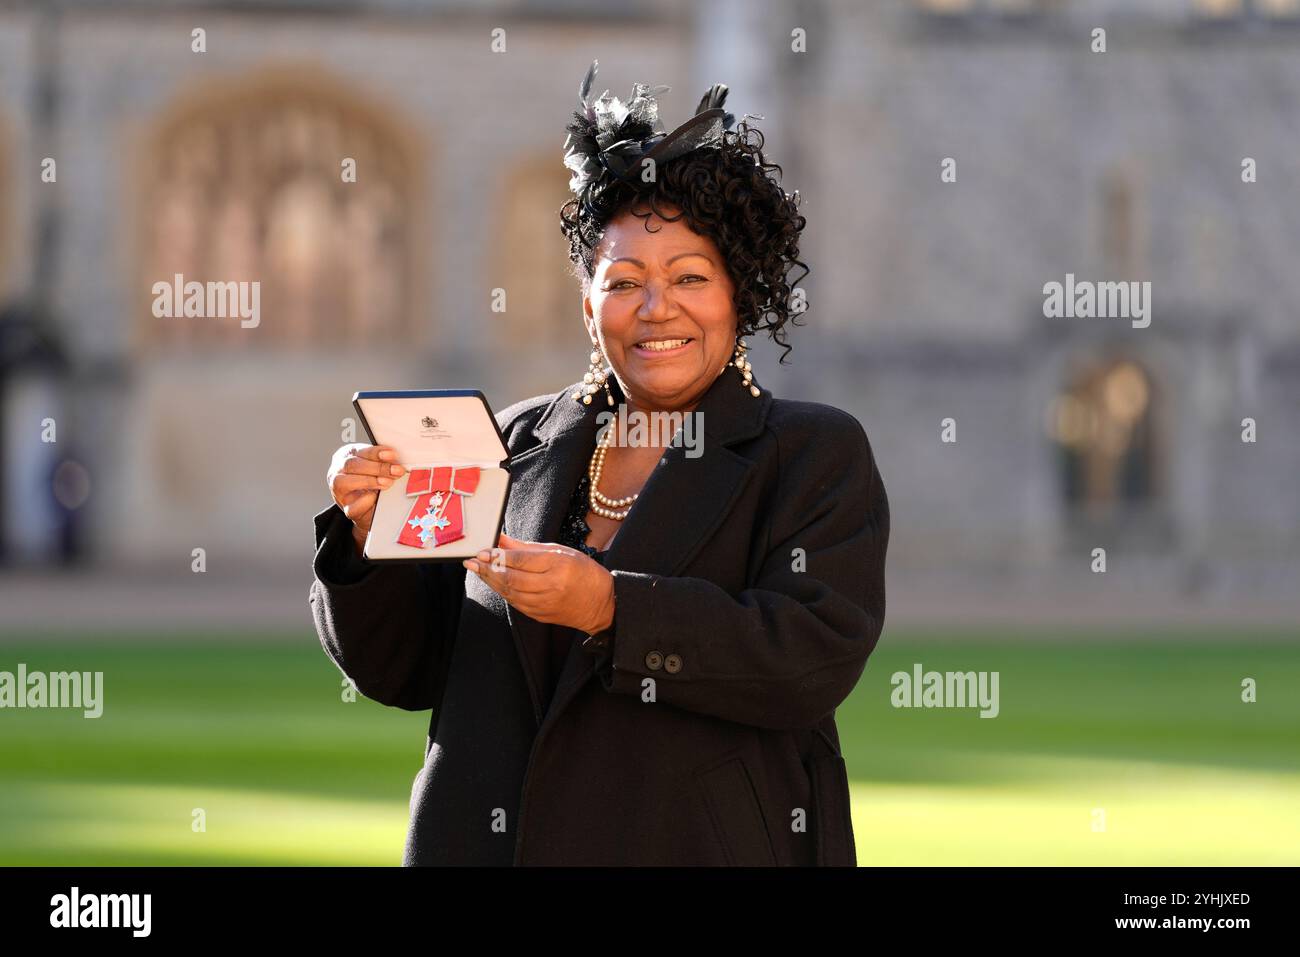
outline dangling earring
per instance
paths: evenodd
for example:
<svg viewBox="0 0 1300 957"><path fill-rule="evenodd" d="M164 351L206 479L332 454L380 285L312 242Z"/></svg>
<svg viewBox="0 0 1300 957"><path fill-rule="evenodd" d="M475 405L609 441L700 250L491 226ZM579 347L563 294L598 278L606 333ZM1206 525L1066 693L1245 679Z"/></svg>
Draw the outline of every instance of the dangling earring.
<svg viewBox="0 0 1300 957"><path fill-rule="evenodd" d="M591 397L597 393L603 385L607 398L607 403L611 408L615 404L608 381L608 374L604 368L604 359L597 340L593 338L592 342L593 350L590 354L589 361L589 371L583 375L584 385L577 391L573 392L572 398L576 401L580 401L585 405L591 405Z"/></svg>
<svg viewBox="0 0 1300 957"><path fill-rule="evenodd" d="M736 367L742 376L742 385L747 388L752 396L757 397L761 395L761 391L757 385L752 384L753 374L751 365L746 356L747 347L742 336L738 336L735 353L727 365Z"/></svg>

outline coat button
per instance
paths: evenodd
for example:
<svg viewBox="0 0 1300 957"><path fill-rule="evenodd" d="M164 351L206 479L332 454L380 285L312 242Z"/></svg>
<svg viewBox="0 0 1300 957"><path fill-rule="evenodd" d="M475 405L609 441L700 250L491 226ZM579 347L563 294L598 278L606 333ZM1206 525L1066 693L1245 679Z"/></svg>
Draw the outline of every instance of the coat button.
<svg viewBox="0 0 1300 957"><path fill-rule="evenodd" d="M680 672L682 665L682 659L676 653L667 655L664 661L664 669L668 672L674 674Z"/></svg>
<svg viewBox="0 0 1300 957"><path fill-rule="evenodd" d="M651 670L659 670L663 665L663 657L661 653L657 651L651 651L646 655L645 662L646 666Z"/></svg>

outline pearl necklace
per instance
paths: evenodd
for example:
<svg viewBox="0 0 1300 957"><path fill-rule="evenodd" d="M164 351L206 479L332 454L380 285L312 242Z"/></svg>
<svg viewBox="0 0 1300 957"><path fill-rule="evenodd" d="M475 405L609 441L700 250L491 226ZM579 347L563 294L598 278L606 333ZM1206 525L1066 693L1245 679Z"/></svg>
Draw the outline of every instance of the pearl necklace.
<svg viewBox="0 0 1300 957"><path fill-rule="evenodd" d="M614 430L612 421L594 452L589 465L590 490L589 499L592 511L603 517L618 521L625 519L630 510L630 506L637 500L639 493L620 499L611 499L598 491L598 484L602 473L606 455Z"/></svg>

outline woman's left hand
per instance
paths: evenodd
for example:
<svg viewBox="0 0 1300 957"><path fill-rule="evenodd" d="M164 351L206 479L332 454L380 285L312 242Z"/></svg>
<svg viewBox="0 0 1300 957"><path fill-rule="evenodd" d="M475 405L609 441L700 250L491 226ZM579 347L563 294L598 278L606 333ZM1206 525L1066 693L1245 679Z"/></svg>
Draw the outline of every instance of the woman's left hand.
<svg viewBox="0 0 1300 957"><path fill-rule="evenodd" d="M614 584L612 575L602 565L576 549L555 543L542 543L517 540L501 533L498 548L479 552L477 558L466 559L463 564L515 608L537 621L572 627L590 635L610 627L614 617Z"/></svg>

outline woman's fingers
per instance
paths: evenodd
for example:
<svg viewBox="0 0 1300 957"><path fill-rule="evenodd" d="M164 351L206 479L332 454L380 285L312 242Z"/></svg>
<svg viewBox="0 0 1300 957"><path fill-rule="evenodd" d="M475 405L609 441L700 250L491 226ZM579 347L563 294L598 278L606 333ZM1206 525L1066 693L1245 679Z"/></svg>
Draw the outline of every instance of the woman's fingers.
<svg viewBox="0 0 1300 957"><path fill-rule="evenodd" d="M342 471L354 474L395 477L402 475L405 471L404 467L391 459L395 453L382 447L359 447L343 461ZM379 456L391 456L386 459Z"/></svg>
<svg viewBox="0 0 1300 957"><path fill-rule="evenodd" d="M393 485L396 479L407 471L397 461L397 452L390 447L355 443L340 447L334 454L327 476L327 484L336 503L359 531L367 531L377 503L378 492Z"/></svg>
<svg viewBox="0 0 1300 957"><path fill-rule="evenodd" d="M351 447L351 454L363 458L378 462L395 462L397 458L395 450L391 447L380 445L370 445L356 444Z"/></svg>
<svg viewBox="0 0 1300 957"><path fill-rule="evenodd" d="M332 488L336 496L341 496L355 491L368 489L377 491L391 486L395 480L391 477L362 474L339 473L335 476Z"/></svg>
<svg viewBox="0 0 1300 957"><path fill-rule="evenodd" d="M525 548L496 548L480 551L474 558L463 561L464 567L478 574L490 584L496 583L522 594L543 594L566 586L581 569L574 559L590 562L589 558L565 546L554 543L519 542ZM519 541L505 536L512 542Z"/></svg>
<svg viewBox="0 0 1300 957"><path fill-rule="evenodd" d="M545 575L509 566L498 559L485 561L477 557L463 561L463 565L473 571L491 585L498 585L513 593L534 594L541 593L553 588L555 583L548 581Z"/></svg>
<svg viewBox="0 0 1300 957"><path fill-rule="evenodd" d="M512 549L496 548L479 552L475 557L463 561L463 566L477 574L487 584L513 604L519 605L513 598L527 599L539 596L545 596L565 587L571 576L559 574L563 569L557 567L558 562L565 559L556 550L563 550L564 546L539 544L539 549Z"/></svg>
<svg viewBox="0 0 1300 957"><path fill-rule="evenodd" d="M555 543L536 542L516 539L502 532L499 536L498 546L502 548L536 551L552 551L566 548Z"/></svg>
<svg viewBox="0 0 1300 957"><path fill-rule="evenodd" d="M554 570L556 561L562 557L562 553L558 552L559 546L541 546L535 549L505 548L496 548L491 551L489 561L494 567L507 568L530 573L544 573Z"/></svg>
<svg viewBox="0 0 1300 957"><path fill-rule="evenodd" d="M593 560L574 549L554 543L519 543L533 547L508 548L499 547L484 551L463 563L515 609L540 621L583 627L602 618L596 605L604 602L599 596L608 589L609 573ZM607 579L606 583L597 584L597 576ZM506 535L507 541L518 542Z"/></svg>

